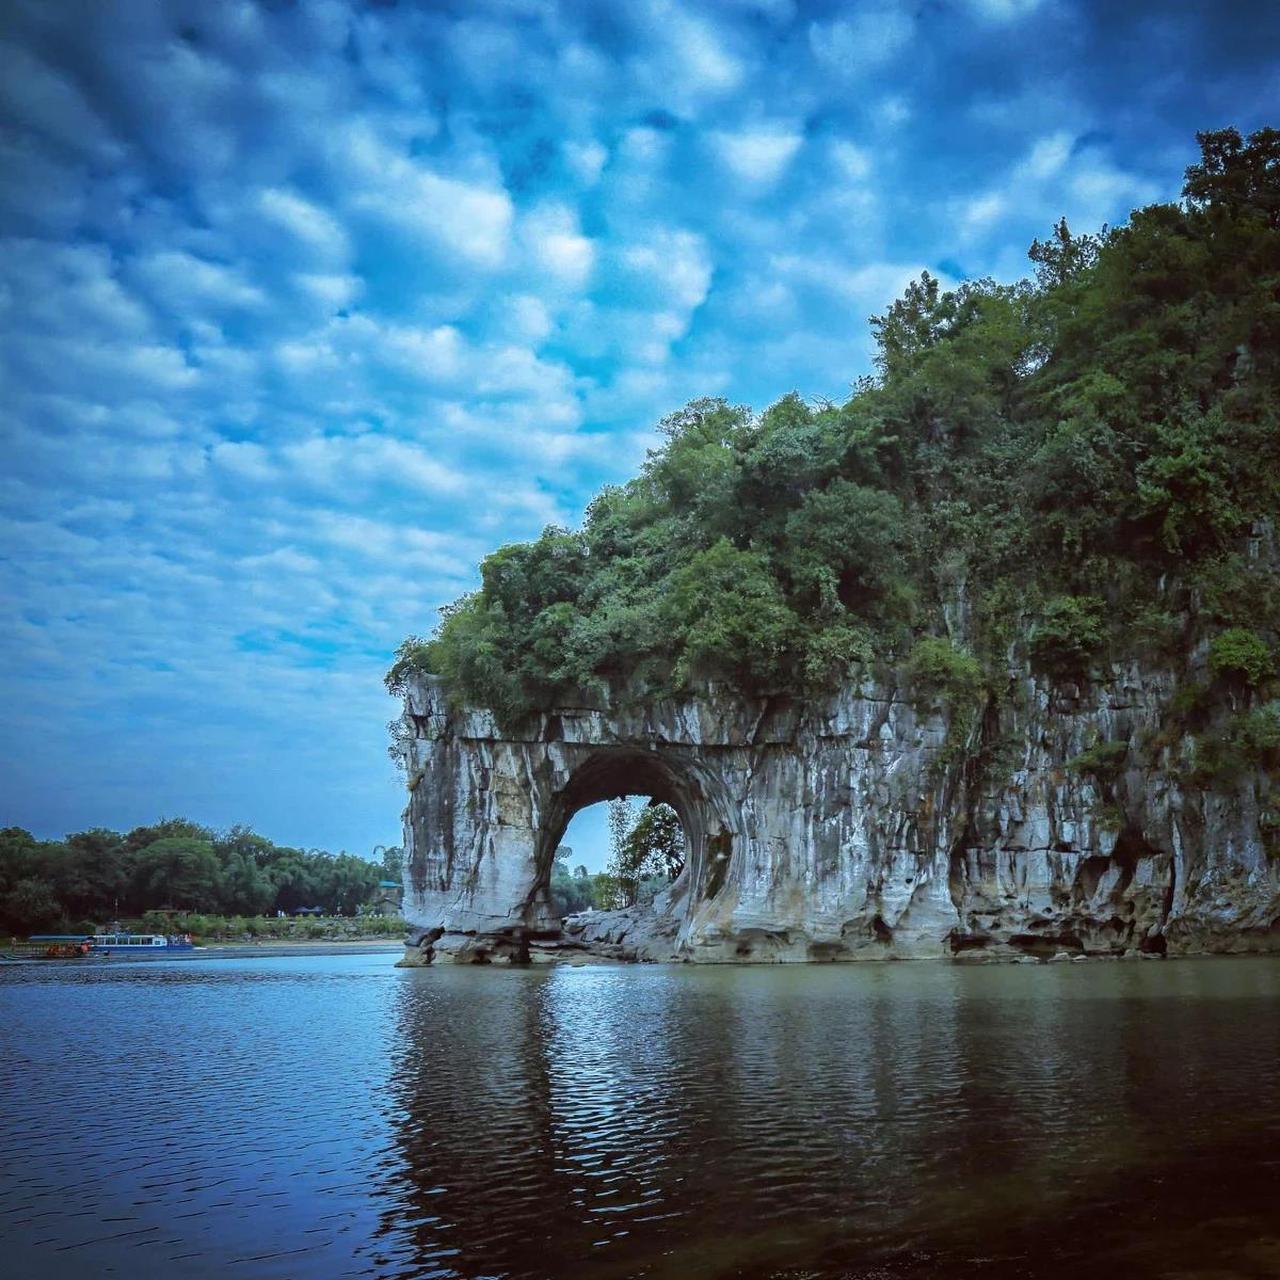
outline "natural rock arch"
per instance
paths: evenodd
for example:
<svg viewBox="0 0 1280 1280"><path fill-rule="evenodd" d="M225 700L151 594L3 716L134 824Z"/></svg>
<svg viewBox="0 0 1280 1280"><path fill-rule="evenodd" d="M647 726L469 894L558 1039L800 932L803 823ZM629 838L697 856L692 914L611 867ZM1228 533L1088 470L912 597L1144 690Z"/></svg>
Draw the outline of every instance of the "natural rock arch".
<svg viewBox="0 0 1280 1280"><path fill-rule="evenodd" d="M725 782L734 775L731 744L705 741L704 725L659 723L663 717L633 710L624 727L596 708L561 708L517 732L501 731L487 712L449 712L437 680L420 676L407 692L401 751L410 774L410 802L405 814L407 915L416 928L410 938L414 957L480 961L519 960L583 948L630 957L669 958L681 951L694 918L724 887L734 850L743 836L741 800ZM550 901L549 880L555 853L573 815L592 804L625 795L646 795L670 805L679 817L686 841L686 866L672 886L661 894L658 913L618 912L566 938ZM638 915L649 915L642 937L635 929ZM628 945L619 944L618 928L634 935Z"/></svg>
<svg viewBox="0 0 1280 1280"><path fill-rule="evenodd" d="M585 951L625 959L719 961L1000 956L1253 949L1275 945L1280 908L1280 863L1268 858L1251 792L1234 798L1190 791L1156 763L1121 771L1105 792L1086 771L1065 767L1098 741L1150 741L1162 724L1171 685L1162 675L1118 668L1063 709L1054 690L1012 670L1018 689L963 739L943 706L921 705L873 682L849 686L824 700L748 699L716 688L688 700L599 702L549 708L517 728L501 727L487 710L450 710L435 677L414 676L407 686L400 748L410 792L405 821L407 962L553 960ZM648 908L595 914L566 934L553 914L547 884L555 850L574 811L599 800L641 792L673 804L690 844L686 872ZM1225 912L1219 888L1229 883L1233 897Z"/></svg>

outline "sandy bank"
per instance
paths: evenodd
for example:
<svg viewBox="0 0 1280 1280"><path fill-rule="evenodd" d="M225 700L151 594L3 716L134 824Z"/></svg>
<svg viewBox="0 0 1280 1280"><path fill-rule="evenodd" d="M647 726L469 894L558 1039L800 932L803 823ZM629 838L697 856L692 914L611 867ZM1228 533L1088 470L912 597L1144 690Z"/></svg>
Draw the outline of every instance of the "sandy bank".
<svg viewBox="0 0 1280 1280"><path fill-rule="evenodd" d="M95 954L85 957L74 956L49 959L38 955L0 952L0 963L40 964L67 967L98 964L211 959L246 959L297 956L325 956L377 954L400 955L404 952L401 940L367 939L346 941L331 940L247 943L220 943L198 946L192 950L126 953L121 950L109 955Z"/></svg>
<svg viewBox="0 0 1280 1280"><path fill-rule="evenodd" d="M249 958L310 955L323 956L376 954L380 953L397 954L403 951L403 942L398 939L367 939L347 941L324 940L279 942L273 941L238 943L215 943L199 946L192 951L163 957L169 959Z"/></svg>

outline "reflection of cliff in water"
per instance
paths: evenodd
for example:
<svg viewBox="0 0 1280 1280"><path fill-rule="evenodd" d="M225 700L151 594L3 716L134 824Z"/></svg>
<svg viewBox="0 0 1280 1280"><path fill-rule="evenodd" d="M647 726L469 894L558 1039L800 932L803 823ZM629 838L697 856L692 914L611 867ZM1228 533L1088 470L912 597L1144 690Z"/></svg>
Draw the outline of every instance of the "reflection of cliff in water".
<svg viewBox="0 0 1280 1280"><path fill-rule="evenodd" d="M1063 1274L1087 1261L1101 1229L1121 1252L1206 1215L1215 1200L1235 1211L1277 1191L1276 1171L1238 1162L1280 1134L1278 966L1264 962L984 969L914 965L860 970L686 969L425 970L408 974L401 992L391 1090L399 1166L388 1174L383 1256L417 1267L402 1274L485 1276L764 1275L801 1266L832 1276L851 1266L880 1266L886 1274L968 1274L1025 1275L1029 1249L1040 1255L1035 1274Z"/></svg>

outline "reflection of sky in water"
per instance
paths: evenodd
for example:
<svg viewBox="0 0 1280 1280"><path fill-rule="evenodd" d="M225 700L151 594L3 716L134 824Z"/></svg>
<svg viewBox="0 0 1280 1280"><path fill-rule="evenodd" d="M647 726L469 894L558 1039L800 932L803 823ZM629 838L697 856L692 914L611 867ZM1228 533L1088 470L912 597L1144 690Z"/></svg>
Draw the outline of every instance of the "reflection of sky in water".
<svg viewBox="0 0 1280 1280"><path fill-rule="evenodd" d="M970 968L939 963L787 968L391 969L389 956L1 969L0 1235L6 1242L6 1275L182 1274L186 1277L634 1276L897 1275L1076 1276L1084 1266L1139 1275L1217 1265L1221 1273L1262 1274L1280 1179L1273 1153L1280 1130L1280 961L1258 960Z"/></svg>

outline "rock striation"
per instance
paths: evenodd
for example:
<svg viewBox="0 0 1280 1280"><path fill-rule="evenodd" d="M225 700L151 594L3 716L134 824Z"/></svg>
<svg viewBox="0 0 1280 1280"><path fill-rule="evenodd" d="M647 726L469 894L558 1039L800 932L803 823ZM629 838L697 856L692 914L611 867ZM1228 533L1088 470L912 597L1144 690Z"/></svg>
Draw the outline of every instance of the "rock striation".
<svg viewBox="0 0 1280 1280"><path fill-rule="evenodd" d="M865 682L819 702L777 698L750 701L714 687L695 699L640 703L619 698L550 709L516 732L502 732L488 712L450 710L433 676L410 680L398 744L410 791L405 813L407 961L538 961L588 955L646 961L749 962L954 957L963 959L1251 951L1280 947L1280 865L1269 856L1265 776L1244 776L1229 793L1195 789L1174 766L1178 744L1165 740L1173 675L1134 667L1112 668L1086 686L1054 685L1011 671L1009 691L976 714L954 715L943 705L919 706L898 689ZM650 794L672 805L684 825L689 853L683 875L648 908L555 919L547 889L553 856L571 816L584 806L621 794ZM1107 767L1086 765L1099 743L1108 745Z"/></svg>

